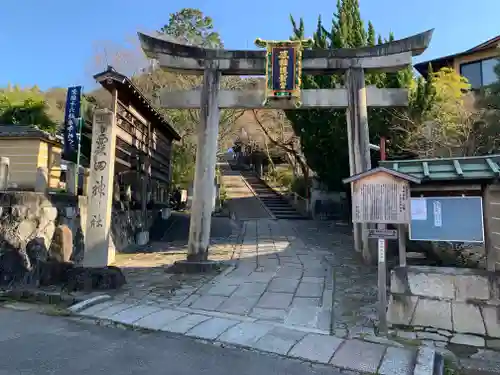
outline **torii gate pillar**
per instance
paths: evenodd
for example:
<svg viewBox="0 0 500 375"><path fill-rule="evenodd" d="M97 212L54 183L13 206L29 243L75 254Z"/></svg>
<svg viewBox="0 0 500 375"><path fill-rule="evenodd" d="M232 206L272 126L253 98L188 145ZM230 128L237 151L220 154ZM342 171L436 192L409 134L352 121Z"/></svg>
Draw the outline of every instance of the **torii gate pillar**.
<svg viewBox="0 0 500 375"><path fill-rule="evenodd" d="M207 59L204 71L204 79L201 93L200 120L197 137L196 167L195 168L193 201L191 211L188 249L187 262L202 262L208 260L208 251L211 225L212 203L215 188L214 184L217 148L220 111L218 103L218 97L221 73L218 69L217 61Z"/></svg>

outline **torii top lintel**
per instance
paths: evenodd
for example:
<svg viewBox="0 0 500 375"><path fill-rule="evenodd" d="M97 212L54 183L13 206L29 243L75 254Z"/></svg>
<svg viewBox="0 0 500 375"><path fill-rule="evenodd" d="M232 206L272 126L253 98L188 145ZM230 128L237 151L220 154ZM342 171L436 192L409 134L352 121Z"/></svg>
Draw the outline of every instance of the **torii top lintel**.
<svg viewBox="0 0 500 375"><path fill-rule="evenodd" d="M428 46L432 37L433 29L399 40L397 40L372 47L352 48L345 48L329 50L325 49L305 49L302 54L302 72L311 75L333 73L355 67L367 70L392 71L397 71L411 64L411 58L424 52ZM210 49L180 44L158 37L151 36L143 33L138 33L142 49L149 58L157 59L161 67L168 70L191 74L201 74L208 64L214 64L225 75L265 75L266 65L266 50L240 50Z"/></svg>

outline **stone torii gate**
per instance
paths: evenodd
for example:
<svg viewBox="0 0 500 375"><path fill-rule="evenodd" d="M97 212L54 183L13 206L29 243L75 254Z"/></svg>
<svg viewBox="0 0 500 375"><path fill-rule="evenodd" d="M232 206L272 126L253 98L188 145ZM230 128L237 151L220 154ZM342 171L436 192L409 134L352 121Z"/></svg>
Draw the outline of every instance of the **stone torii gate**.
<svg viewBox="0 0 500 375"><path fill-rule="evenodd" d="M263 90L236 91L220 89L220 75L253 76L262 76L268 73L268 51L245 50L208 49L178 44L159 37L138 33L142 49L149 58L156 59L162 69L185 74L203 75L203 87L199 90L174 92L164 91L159 102L163 108L188 109L201 108L197 147L195 176L187 261L202 262L207 260L210 232L220 108L256 109L260 108L295 109L294 102L290 100L274 100L264 106L267 92ZM432 36L433 29L407 38L372 47L328 50L308 49L301 51L301 70L298 81L300 85L300 74L317 75L345 74L346 88L304 90L300 92L301 109L320 108L344 108L347 112L347 118L350 170L351 175L363 172L371 168L367 107L407 106L408 102L408 90L370 87L365 87L365 71L395 72L412 64L412 57L420 54L427 48ZM355 246L357 251L368 251L367 239L361 238L362 227L355 227Z"/></svg>

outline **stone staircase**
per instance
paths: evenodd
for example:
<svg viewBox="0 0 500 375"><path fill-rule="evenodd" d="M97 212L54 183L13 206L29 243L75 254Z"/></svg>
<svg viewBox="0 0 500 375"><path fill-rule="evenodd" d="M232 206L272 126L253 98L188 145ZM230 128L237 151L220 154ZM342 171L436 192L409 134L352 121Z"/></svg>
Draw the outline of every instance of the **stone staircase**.
<svg viewBox="0 0 500 375"><path fill-rule="evenodd" d="M308 219L292 206L290 202L284 197L268 186L252 172L241 172L242 176L250 186L260 200L276 219L299 220Z"/></svg>

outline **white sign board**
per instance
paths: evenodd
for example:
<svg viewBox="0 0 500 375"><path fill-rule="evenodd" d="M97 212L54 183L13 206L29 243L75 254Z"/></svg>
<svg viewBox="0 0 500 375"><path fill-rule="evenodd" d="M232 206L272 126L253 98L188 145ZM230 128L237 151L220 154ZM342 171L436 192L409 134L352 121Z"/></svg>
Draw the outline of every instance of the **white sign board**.
<svg viewBox="0 0 500 375"><path fill-rule="evenodd" d="M411 220L427 220L427 200L424 198L412 198L410 203L411 207Z"/></svg>

